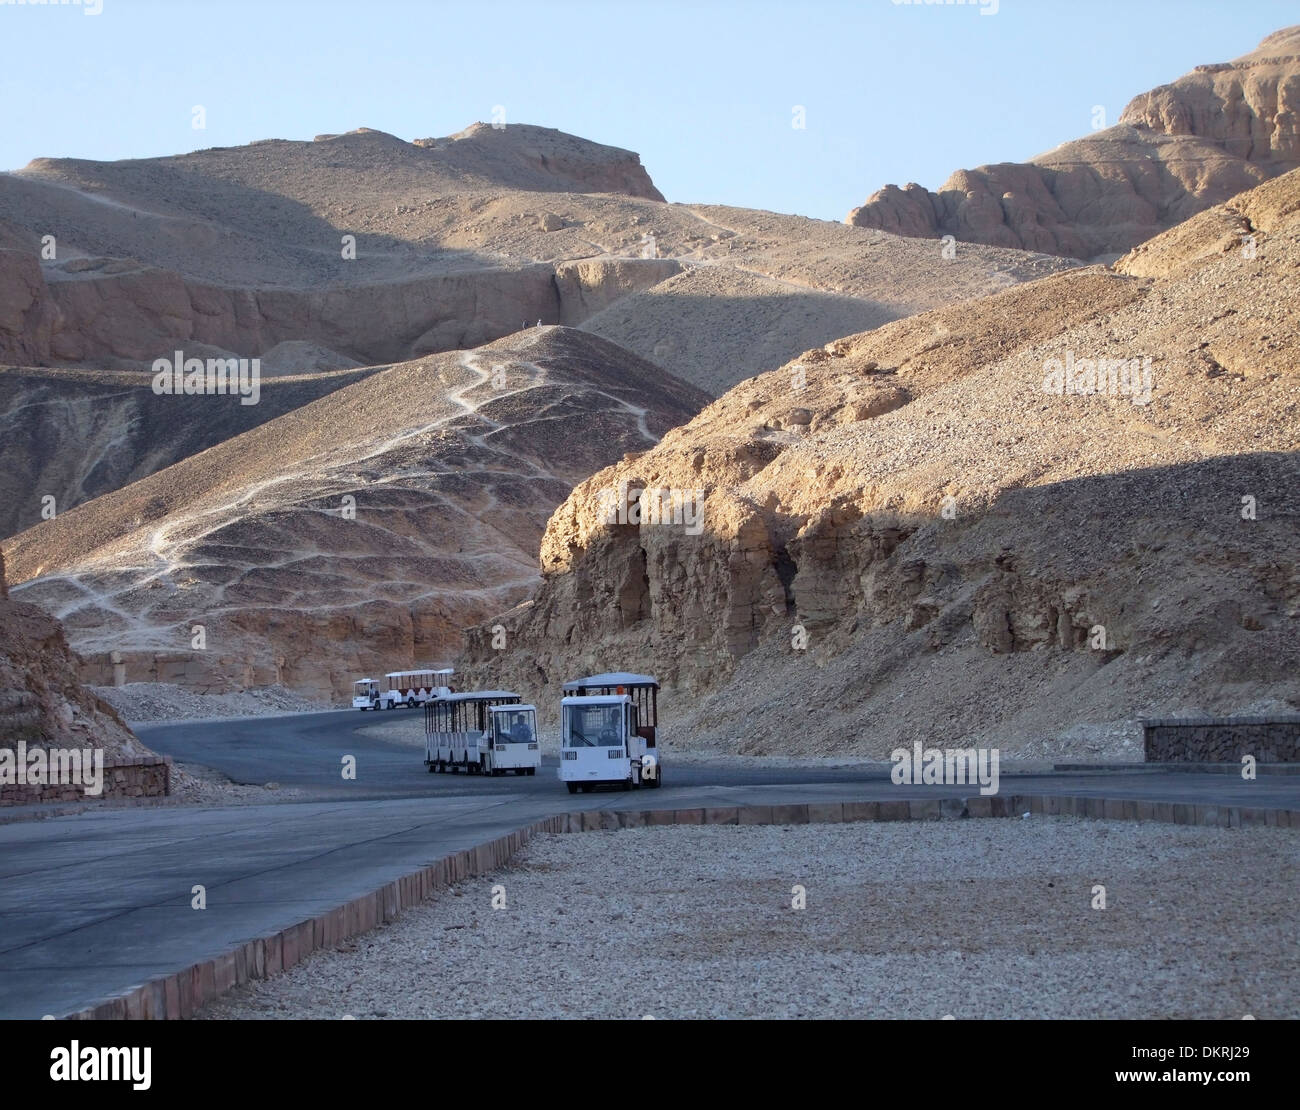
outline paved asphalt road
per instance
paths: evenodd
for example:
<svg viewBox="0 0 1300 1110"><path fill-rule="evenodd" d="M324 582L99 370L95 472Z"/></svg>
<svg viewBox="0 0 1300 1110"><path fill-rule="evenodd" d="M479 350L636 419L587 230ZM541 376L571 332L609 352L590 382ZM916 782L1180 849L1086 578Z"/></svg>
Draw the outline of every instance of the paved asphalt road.
<svg viewBox="0 0 1300 1110"><path fill-rule="evenodd" d="M413 744L381 740L358 731L370 726L409 721L422 736L423 712L405 709L376 713L347 710L285 717L177 725L139 725L135 729L147 746L180 762L215 767L237 783L262 785L270 781L350 800L411 796L426 798L468 794L480 797L489 783L528 795L569 798L566 790L556 782L557 759L547 758L535 777L508 776L489 781L461 774L429 774L422 765L422 739ZM781 768L729 766L726 770L704 764L676 764L666 772L665 784L688 785L798 784L879 780L881 772L810 767ZM356 757L356 780L342 779L342 758L348 755Z"/></svg>
<svg viewBox="0 0 1300 1110"><path fill-rule="evenodd" d="M569 795L556 780L553 759L534 777L486 778L426 773L419 748L363 736L356 729L377 722L371 715L340 712L248 721L140 727L146 744L179 760L215 766L237 781L308 787L312 800L232 807L91 808L78 815L0 825L0 1019L65 1014L335 907L452 852L498 836L549 813L584 808L674 808L971 795L971 787L897 787L875 769L737 767L729 764L675 764L667 747L665 785L660 790ZM1263 776L1250 784L1233 775L1139 771L1003 776L1003 792L1065 794L1300 808L1300 776ZM343 782L339 762L344 754L357 757L358 780ZM206 887L207 909L191 909L193 885Z"/></svg>

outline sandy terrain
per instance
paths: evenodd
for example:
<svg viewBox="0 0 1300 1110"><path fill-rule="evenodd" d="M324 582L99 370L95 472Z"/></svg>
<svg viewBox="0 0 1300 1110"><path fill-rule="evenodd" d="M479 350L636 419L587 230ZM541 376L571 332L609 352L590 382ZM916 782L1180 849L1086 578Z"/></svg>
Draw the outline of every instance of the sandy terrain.
<svg viewBox="0 0 1300 1110"><path fill-rule="evenodd" d="M1029 820L773 827L685 826L548 837L532 842L508 870L461 884L394 923L312 958L285 975L240 989L202 1011L202 1018L873 1018L1040 1019L1295 1018L1300 1016L1300 966L1294 950L1295 894L1300 877L1294 832L1268 829L1228 830L1059 818ZM1105 885L1106 909L1092 909L1096 885ZM505 909L492 909L493 887L504 886ZM806 909L792 909L794 886L804 888Z"/></svg>

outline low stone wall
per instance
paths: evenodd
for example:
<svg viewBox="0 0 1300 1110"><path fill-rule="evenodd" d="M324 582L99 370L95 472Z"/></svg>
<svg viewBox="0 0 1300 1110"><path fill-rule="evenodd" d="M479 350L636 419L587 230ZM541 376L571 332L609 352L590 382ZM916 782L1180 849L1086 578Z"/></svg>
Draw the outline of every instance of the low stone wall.
<svg viewBox="0 0 1300 1110"><path fill-rule="evenodd" d="M119 686L132 683L157 683L171 685L204 695L230 693L270 686L282 686L292 689L306 697L330 700L344 696L351 701L353 677L364 673L363 669L337 674L314 674L310 667L288 668L284 657L269 659L252 655L226 655L218 651L162 652L120 650L80 655L78 677L83 684L93 686Z"/></svg>
<svg viewBox="0 0 1300 1110"><path fill-rule="evenodd" d="M171 788L171 758L163 756L147 756L129 760L105 759L103 770L103 789L99 795L88 795L81 784L0 784L0 806L56 802L75 802L105 798L113 799L168 796Z"/></svg>
<svg viewBox="0 0 1300 1110"><path fill-rule="evenodd" d="M271 685L279 679L276 668L257 668L247 658L225 656L214 652L168 653L133 651L117 651L81 655L79 678L85 685L108 686L139 682L172 684L203 694L224 693L254 685Z"/></svg>
<svg viewBox="0 0 1300 1110"><path fill-rule="evenodd" d="M1265 717L1187 718L1143 720L1145 758L1147 762L1240 763L1243 756L1250 755L1259 763L1300 763L1300 714Z"/></svg>

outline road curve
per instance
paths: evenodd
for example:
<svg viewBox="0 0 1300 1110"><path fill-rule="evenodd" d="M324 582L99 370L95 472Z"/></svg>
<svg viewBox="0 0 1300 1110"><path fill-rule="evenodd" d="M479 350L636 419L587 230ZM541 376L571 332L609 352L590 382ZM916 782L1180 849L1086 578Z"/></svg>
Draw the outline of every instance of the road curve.
<svg viewBox="0 0 1300 1110"><path fill-rule="evenodd" d="M376 722L372 715L342 712L231 722L140 726L146 744L177 759L216 767L240 782L277 782L309 789L312 800L224 807L103 808L65 817L0 825L0 1018L33 1018L70 1013L338 906L449 854L501 835L548 814L588 808L686 808L973 795L972 787L899 787L878 769L674 764L667 748L665 784L660 790L569 795L557 780L555 760L546 761L536 777L498 778L427 774L418 748L361 734L357 729ZM1233 775L1148 770L1004 776L1002 791L1300 809L1300 776L1263 775L1252 783ZM339 770L343 755L356 756L357 780L344 782ZM194 886L204 887L207 908L193 909Z"/></svg>

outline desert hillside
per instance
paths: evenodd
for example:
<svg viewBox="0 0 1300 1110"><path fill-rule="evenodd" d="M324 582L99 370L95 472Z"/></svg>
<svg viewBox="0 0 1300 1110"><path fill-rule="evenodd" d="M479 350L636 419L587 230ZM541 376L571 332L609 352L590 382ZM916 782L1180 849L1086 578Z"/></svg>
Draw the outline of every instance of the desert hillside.
<svg viewBox="0 0 1300 1110"><path fill-rule="evenodd" d="M109 682L108 654L122 651L131 681L174 681L205 691L284 683L313 698L341 695L359 673L443 659L460 649L460 629L530 595L544 521L576 483L698 413L714 395L813 344L1070 269L1063 259L1000 248L970 247L949 258L931 244L829 222L733 208L666 204L634 154L542 128L515 124L408 142L374 130L111 163L41 158L0 182L0 359L0 421L6 497L0 528L21 595L59 617L93 681ZM264 381L256 405L228 397L154 395L152 359L259 357ZM55 237L54 257L41 256L44 233ZM356 520L342 517L344 498L355 498ZM353 236L355 258L338 246Z"/></svg>
<svg viewBox="0 0 1300 1110"><path fill-rule="evenodd" d="M885 186L847 216L848 223L909 236L938 237L949 234L962 241L1016 247L1087 260L1121 252L1256 184L1300 166L1300 29L1300 25L1272 33L1252 52L1229 63L1202 65L1175 81L1133 98L1115 125L1060 146L1023 164L1004 163L955 172L936 193L915 184Z"/></svg>
<svg viewBox="0 0 1300 1110"><path fill-rule="evenodd" d="M0 539L40 523L51 496L54 512L62 512L125 485L370 375L378 368L300 374L261 381L258 404L222 403L222 398L188 398L154 394L151 374L144 372L0 368Z"/></svg>
<svg viewBox="0 0 1300 1110"><path fill-rule="evenodd" d="M1080 269L845 338L734 388L650 451L585 480L551 518L540 550L544 582L536 598L497 620L509 627L508 649L495 652L483 628L470 637L475 671L494 684L518 684L552 706L566 677L606 669L653 671L666 683L677 743L745 752L884 756L902 742L981 742L1015 755L1137 756L1137 716L1300 707L1300 574L1296 496L1300 475L1300 170L1257 187L1146 244L1115 266ZM705 515L698 535L676 522L610 522L602 490L701 490Z"/></svg>
<svg viewBox="0 0 1300 1110"><path fill-rule="evenodd" d="M314 371L388 363L482 345L537 323L587 327L713 393L834 336L1064 268L1061 260L994 248L972 248L939 266L932 247L845 225L721 207L666 204L635 154L551 130L518 123L499 129L479 124L449 138L408 141L367 129L300 142L274 140L171 157L113 162L39 158L17 173L0 174L0 363L137 371L182 346L263 358L289 344L311 345Z"/></svg>
<svg viewBox="0 0 1300 1110"><path fill-rule="evenodd" d="M472 351L436 355L384 369L20 533L6 547L16 594L61 618L73 645L102 669L87 676L109 682L108 653L123 652L129 681L173 680L192 688L215 691L280 684L317 697L344 694L358 675L444 660L460 648L460 629L527 596L536 582L536 549L547 518L576 482L629 452L646 449L709 402L708 396L602 339L571 329L544 326ZM234 397L183 398L217 418Z"/></svg>

